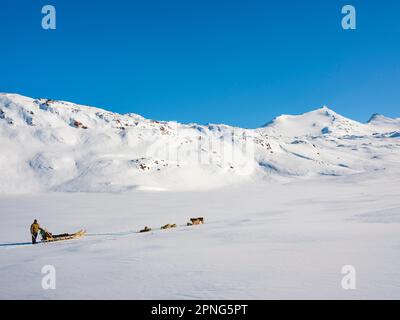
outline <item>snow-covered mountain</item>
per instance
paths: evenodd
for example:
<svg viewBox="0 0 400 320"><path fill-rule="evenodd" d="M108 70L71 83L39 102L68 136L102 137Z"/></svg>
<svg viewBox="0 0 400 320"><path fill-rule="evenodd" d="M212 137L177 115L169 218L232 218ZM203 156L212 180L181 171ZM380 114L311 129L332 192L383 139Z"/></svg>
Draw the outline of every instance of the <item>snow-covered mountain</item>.
<svg viewBox="0 0 400 320"><path fill-rule="evenodd" d="M381 130L384 129L384 131L390 130L394 131L398 131L400 126L400 118L394 118L396 119L386 117L382 115L378 114L374 114L370 119L368 122L369 125Z"/></svg>
<svg viewBox="0 0 400 320"><path fill-rule="evenodd" d="M364 124L346 118L325 107L298 116L282 115L261 128L245 129L223 125L213 125L183 124L146 119L136 114L117 114L105 110L67 102L44 99L34 99L14 94L0 94L0 193L17 193L49 191L90 192L116 192L134 189L167 190L207 189L252 180L275 179L289 179L293 177L338 176L387 170L400 164L400 119L391 119L375 114L368 123Z"/></svg>

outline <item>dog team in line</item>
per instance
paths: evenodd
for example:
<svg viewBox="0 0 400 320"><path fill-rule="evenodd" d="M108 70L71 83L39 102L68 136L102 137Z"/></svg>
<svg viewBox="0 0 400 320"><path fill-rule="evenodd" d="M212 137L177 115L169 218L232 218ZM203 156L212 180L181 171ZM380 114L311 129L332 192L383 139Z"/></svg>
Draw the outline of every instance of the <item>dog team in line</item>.
<svg viewBox="0 0 400 320"><path fill-rule="evenodd" d="M187 225L188 226L199 225L204 224L204 219L203 217L199 217L197 218L191 218L190 221L192 222L188 222ZM164 230L174 228L178 227L177 226L176 224L167 224L163 226L159 229ZM151 230L153 229L145 225L144 229L143 229L138 232L143 233L153 231Z"/></svg>

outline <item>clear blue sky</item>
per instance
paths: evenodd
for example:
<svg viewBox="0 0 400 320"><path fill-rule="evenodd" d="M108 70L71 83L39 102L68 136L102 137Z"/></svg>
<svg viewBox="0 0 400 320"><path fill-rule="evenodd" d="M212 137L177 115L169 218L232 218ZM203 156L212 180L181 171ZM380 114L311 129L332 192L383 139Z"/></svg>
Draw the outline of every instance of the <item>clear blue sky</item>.
<svg viewBox="0 0 400 320"><path fill-rule="evenodd" d="M153 119L206 123L225 123L246 127L256 127L283 113L302 113L325 104L343 115L365 122L373 112L377 112L394 117L400 117L400 0L352 0L348 1L326 0L282 0L278 1L258 0L80 0L2 0L0 4L0 91L18 93L34 97L46 97L102 107L119 113L134 112ZM47 32L41 28L41 7L46 4L53 4L57 10L57 30ZM357 31L344 31L341 27L341 7L346 4L353 4L357 10Z"/></svg>

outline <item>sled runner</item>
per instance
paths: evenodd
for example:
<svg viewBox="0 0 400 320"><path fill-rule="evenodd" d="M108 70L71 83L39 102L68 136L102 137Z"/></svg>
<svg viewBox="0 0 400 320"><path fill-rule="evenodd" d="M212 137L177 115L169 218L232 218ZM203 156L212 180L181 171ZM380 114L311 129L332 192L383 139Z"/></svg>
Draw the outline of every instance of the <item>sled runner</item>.
<svg viewBox="0 0 400 320"><path fill-rule="evenodd" d="M67 234L53 235L47 232L46 233L46 238L41 241L45 243L50 242L51 242L67 240L76 239L82 237L86 235L86 231L85 230L81 230L77 232L72 234Z"/></svg>

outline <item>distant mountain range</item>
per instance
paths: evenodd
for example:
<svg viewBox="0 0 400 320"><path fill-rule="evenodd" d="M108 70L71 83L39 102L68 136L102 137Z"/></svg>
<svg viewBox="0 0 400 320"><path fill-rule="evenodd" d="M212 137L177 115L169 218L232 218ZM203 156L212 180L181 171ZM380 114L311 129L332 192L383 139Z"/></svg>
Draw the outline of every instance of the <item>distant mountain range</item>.
<svg viewBox="0 0 400 320"><path fill-rule="evenodd" d="M70 192L119 192L133 190L178 190L207 189L256 180L281 180L325 176L344 176L389 170L400 165L400 119L391 119L375 113L367 123L360 123L344 117L325 107L300 115L281 115L259 129L246 129L224 125L202 125L150 120L136 114L117 114L102 109L75 104L69 102L30 98L15 94L0 94L0 193L28 193L53 191Z"/></svg>

